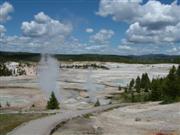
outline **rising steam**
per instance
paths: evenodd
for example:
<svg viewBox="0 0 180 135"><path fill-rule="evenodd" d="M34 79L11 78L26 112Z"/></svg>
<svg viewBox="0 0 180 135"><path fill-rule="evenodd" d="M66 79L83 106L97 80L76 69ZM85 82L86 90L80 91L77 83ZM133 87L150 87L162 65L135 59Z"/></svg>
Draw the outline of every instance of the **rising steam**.
<svg viewBox="0 0 180 135"><path fill-rule="evenodd" d="M96 97L96 83L93 82L92 75L92 68L89 68L87 73L86 76L85 88L87 91L89 95L90 101L90 102L94 102L92 103L96 102L97 98Z"/></svg>
<svg viewBox="0 0 180 135"><path fill-rule="evenodd" d="M42 90L44 94L45 93L47 99L48 99L52 91L54 92L59 102L61 100L60 89L60 87L58 83L59 75L59 65L57 60L51 56L47 54L42 54L40 62L38 66L38 78L41 90Z"/></svg>

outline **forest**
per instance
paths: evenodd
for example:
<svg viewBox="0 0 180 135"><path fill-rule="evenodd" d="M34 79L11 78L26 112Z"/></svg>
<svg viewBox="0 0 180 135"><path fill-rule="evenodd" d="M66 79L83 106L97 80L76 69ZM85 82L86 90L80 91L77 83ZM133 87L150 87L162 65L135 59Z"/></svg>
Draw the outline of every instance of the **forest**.
<svg viewBox="0 0 180 135"><path fill-rule="evenodd" d="M179 64L180 62L180 55L170 55L158 54L140 55L139 56L135 55L114 55L96 54L53 54L53 57L57 58L60 61L91 61L110 62L126 63L130 63L137 64L135 63L144 64L149 64L166 63L174 63ZM37 53L18 52L17 52L0 52L0 62L13 61L18 61L16 62L22 61L29 62L37 62L40 60L41 56L41 54Z"/></svg>
<svg viewBox="0 0 180 135"><path fill-rule="evenodd" d="M142 74L142 75L140 78L139 76L134 80L133 78L130 82L128 86L123 94L123 98L125 101L132 102L137 102L156 101L162 101L162 103L171 103L180 101L180 64L177 68L174 66L171 68L167 76L163 78L153 78L151 81L147 73Z"/></svg>

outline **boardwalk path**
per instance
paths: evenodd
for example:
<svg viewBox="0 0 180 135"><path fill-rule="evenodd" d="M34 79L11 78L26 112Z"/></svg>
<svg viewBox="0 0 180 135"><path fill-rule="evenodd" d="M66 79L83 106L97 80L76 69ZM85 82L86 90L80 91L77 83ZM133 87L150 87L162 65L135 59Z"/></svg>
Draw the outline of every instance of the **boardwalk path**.
<svg viewBox="0 0 180 135"><path fill-rule="evenodd" d="M59 114L54 115L39 119L31 121L17 128L8 134L9 135L50 135L51 131L59 124L63 122L71 119L76 117L91 113L101 112L105 111L109 109L113 109L114 108L127 106L127 104L118 104L114 105L110 105L102 106L86 110L70 111L62 113L57 113Z"/></svg>

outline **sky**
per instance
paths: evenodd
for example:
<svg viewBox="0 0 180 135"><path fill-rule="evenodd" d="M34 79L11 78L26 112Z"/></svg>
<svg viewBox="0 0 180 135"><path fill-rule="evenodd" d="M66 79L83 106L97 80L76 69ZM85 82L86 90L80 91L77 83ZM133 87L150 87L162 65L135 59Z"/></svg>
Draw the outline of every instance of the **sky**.
<svg viewBox="0 0 180 135"><path fill-rule="evenodd" d="M6 0L0 0L0 51L27 52L49 53L72 54L93 53L104 54L127 55L159 54L180 55L180 0Z"/></svg>

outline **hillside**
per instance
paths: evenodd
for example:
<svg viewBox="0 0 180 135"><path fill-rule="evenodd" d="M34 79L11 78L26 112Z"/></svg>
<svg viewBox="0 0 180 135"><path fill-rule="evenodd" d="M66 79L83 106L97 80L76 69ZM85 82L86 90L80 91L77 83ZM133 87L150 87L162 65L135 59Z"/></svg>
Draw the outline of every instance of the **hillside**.
<svg viewBox="0 0 180 135"><path fill-rule="evenodd" d="M179 64L180 62L180 55L168 55L156 54L142 55L138 56L132 55L123 56L117 55L112 55L94 54L57 54L53 55L59 60L62 61L93 61L110 62L129 63L140 63L144 64L163 63L175 63ZM12 61L29 61L36 62L40 60L40 55L39 53L35 53L17 52L0 52L0 60L1 62Z"/></svg>

